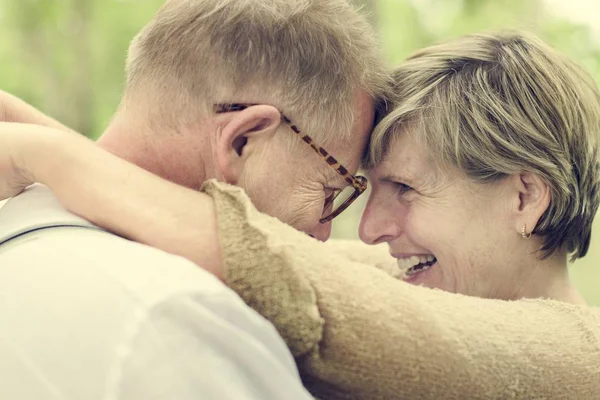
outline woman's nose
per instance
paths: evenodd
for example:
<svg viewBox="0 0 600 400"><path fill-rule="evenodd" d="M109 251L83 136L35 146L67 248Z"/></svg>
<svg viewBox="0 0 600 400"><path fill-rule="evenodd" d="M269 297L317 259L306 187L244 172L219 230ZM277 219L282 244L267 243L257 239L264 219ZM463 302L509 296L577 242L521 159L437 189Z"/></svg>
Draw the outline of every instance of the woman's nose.
<svg viewBox="0 0 600 400"><path fill-rule="evenodd" d="M391 209L375 199L371 197L368 202L361 218L359 229L359 236L362 241L368 244L378 244L384 242L388 242L400 235L401 230L397 222L397 218L394 218Z"/></svg>

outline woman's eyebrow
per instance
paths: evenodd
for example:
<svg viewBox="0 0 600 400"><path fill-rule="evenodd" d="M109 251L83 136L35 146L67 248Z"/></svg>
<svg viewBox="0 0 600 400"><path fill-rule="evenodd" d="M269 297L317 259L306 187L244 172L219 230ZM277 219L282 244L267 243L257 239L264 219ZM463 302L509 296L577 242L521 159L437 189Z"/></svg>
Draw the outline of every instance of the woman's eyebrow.
<svg viewBox="0 0 600 400"><path fill-rule="evenodd" d="M414 184L417 180L409 176L404 176L392 174L382 175L378 180L379 182L384 183L398 183L398 182L410 185Z"/></svg>

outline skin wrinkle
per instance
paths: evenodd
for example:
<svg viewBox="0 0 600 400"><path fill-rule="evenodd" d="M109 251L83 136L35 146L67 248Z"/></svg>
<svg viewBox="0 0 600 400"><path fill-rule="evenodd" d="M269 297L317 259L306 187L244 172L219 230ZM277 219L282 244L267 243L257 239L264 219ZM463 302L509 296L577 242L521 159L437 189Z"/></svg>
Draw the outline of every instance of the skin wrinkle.
<svg viewBox="0 0 600 400"><path fill-rule="evenodd" d="M428 164L437 167L426 171L420 170L411 170L414 164L410 162L410 158L404 158L398 161L404 165L404 169L394 169L392 165L394 161L390 160L389 155L381 162L381 166L390 167L385 169L393 172L382 177L376 178L380 181L385 180L391 184L395 181L409 185L418 192L421 196L433 198L437 198L441 197L441 193L452 184L452 180L448 178L448 174L441 174L442 168L439 166L429 157L427 159ZM412 130L404 130L403 134L410 135L413 140L419 140ZM391 149L398 145L395 139L392 143Z"/></svg>
<svg viewBox="0 0 600 400"><path fill-rule="evenodd" d="M339 187L347 184L342 177L330 168L325 170L316 168L317 163L308 166L307 170L307 174L302 176L302 180L293 188L292 197L298 200L302 205L297 214L291 217L290 221L290 225L300 224L302 217L311 212L311 205L317 203L324 203L323 191L315 186L334 187ZM309 175L311 179L307 179ZM283 208L286 206L282 204Z"/></svg>
<svg viewBox="0 0 600 400"><path fill-rule="evenodd" d="M292 195L301 205L299 206L297 215L291 217L290 221L290 225L298 224L302 221L303 215L311 214L311 206L316 203L322 203L323 201L322 196L316 196L314 195L320 192L313 189L308 191L305 186L303 189L301 185Z"/></svg>

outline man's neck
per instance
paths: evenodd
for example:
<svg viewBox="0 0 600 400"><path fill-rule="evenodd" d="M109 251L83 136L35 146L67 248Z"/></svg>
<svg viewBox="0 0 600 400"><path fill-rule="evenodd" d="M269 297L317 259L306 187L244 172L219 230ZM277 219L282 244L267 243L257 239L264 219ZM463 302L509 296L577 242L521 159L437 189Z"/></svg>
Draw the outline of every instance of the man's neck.
<svg viewBox="0 0 600 400"><path fill-rule="evenodd" d="M207 177L205 166L205 158L199 141L192 141L188 135L178 132L157 132L151 128L132 123L133 118L127 118L123 115L117 114L109 126L97 142L99 146L115 155L163 178L178 184L194 189L198 189Z"/></svg>

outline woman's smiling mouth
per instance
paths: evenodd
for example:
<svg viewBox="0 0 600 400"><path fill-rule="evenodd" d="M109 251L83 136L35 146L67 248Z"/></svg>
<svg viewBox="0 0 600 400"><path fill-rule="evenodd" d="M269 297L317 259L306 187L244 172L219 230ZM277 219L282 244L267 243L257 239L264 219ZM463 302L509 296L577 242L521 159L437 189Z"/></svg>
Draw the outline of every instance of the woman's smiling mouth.
<svg viewBox="0 0 600 400"><path fill-rule="evenodd" d="M414 255L409 257L397 257L397 265L399 269L402 274L402 278L406 280L407 279L419 273L427 270L431 268L438 260L432 255Z"/></svg>

